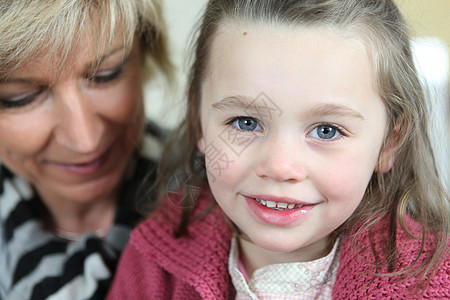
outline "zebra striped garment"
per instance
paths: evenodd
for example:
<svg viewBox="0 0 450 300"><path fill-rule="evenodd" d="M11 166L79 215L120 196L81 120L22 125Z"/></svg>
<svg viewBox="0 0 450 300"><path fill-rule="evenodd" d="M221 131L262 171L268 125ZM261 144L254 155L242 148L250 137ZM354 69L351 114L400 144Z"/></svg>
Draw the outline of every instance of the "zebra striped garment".
<svg viewBox="0 0 450 300"><path fill-rule="evenodd" d="M127 181L120 196L113 225L104 238L99 238L93 232L82 235L79 240L70 242L59 238L52 233L44 229L41 220L42 213L45 209L42 202L25 180L13 174L5 167L1 165L0 210L0 300L34 300L49 299L53 300L90 299L104 299L112 279L120 254L128 240L130 231L142 219L136 210L136 203L142 199L140 192L147 190L141 186L145 176L156 167L155 161L161 149L162 132L153 125L148 125L140 154L136 154L127 173ZM147 188L155 179L155 171L146 180Z"/></svg>

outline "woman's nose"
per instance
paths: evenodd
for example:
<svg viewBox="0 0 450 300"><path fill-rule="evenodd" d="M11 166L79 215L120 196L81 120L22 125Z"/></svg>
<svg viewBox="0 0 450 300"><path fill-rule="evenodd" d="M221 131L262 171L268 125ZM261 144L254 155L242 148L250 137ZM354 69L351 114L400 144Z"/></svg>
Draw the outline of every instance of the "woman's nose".
<svg viewBox="0 0 450 300"><path fill-rule="evenodd" d="M300 141L296 140L295 136L291 138L288 137L284 138L273 137L268 139L264 145L262 145L261 155L259 157L255 170L257 176L264 179L268 179L281 182L290 182L294 183L303 181L307 176L306 157L302 154Z"/></svg>
<svg viewBox="0 0 450 300"><path fill-rule="evenodd" d="M67 84L55 91L55 107L59 107L56 112L59 121L55 133L56 141L62 146L78 153L88 153L96 151L102 137L102 133L104 130L104 125L102 120L95 108L95 102L87 95L75 84Z"/></svg>

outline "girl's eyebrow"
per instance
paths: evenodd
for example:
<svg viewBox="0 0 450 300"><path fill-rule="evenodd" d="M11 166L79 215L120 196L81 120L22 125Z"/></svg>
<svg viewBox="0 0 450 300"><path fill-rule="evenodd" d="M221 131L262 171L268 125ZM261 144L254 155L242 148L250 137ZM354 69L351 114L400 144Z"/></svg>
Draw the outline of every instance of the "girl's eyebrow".
<svg viewBox="0 0 450 300"><path fill-rule="evenodd" d="M360 113L353 109L347 106L339 104L331 103L321 103L304 113L307 116L323 116L334 115L359 119L363 120L365 119ZM212 104L212 107L216 110L237 109L247 110L252 107L252 103L253 105L255 100L247 96L238 95L234 96L226 97L218 102Z"/></svg>
<svg viewBox="0 0 450 300"><path fill-rule="evenodd" d="M234 96L226 97L219 101L210 105L216 110L223 110L221 111L228 109L241 109L245 110L249 108L255 100L250 97L239 95Z"/></svg>
<svg viewBox="0 0 450 300"><path fill-rule="evenodd" d="M336 115L338 116L354 118L363 120L365 119L360 113L353 109L347 106L339 104L331 103L323 103L325 104L320 104L314 107L306 113L308 115L313 114L311 115L318 116Z"/></svg>

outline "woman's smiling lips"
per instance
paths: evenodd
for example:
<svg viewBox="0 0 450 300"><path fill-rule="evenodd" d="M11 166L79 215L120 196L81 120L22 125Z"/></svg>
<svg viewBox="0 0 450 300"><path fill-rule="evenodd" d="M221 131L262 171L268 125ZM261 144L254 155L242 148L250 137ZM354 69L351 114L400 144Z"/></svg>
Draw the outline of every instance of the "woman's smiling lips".
<svg viewBox="0 0 450 300"><path fill-rule="evenodd" d="M92 160L84 162L78 163L71 163L53 162L49 162L52 164L58 168L58 169L70 174L82 176L94 174L96 172L101 169L101 168L107 160L112 149L109 149L96 158Z"/></svg>
<svg viewBox="0 0 450 300"><path fill-rule="evenodd" d="M266 223L277 226L289 226L302 220L320 203L308 203L289 198L283 198L267 195L243 195L249 209L256 218L261 220Z"/></svg>

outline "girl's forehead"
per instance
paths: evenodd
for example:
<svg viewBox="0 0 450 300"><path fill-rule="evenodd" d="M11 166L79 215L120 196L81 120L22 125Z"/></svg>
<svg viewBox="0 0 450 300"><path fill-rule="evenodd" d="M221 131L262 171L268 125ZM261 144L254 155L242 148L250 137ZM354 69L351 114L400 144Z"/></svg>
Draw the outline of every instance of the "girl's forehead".
<svg viewBox="0 0 450 300"><path fill-rule="evenodd" d="M363 51L370 60L368 48L365 42L356 32L350 31L343 31L338 29L323 25L312 26L300 25L295 26L283 24L267 24L260 22L238 22L226 21L220 26L212 39L210 54L218 53L227 54L237 52L236 46L242 46L262 50L267 47L275 47L279 44L280 54L287 52L292 48L303 49L316 47L318 51L330 47L338 49L343 48L353 49L357 51ZM258 45L258 48L253 47ZM285 46L290 45L290 47Z"/></svg>
<svg viewBox="0 0 450 300"><path fill-rule="evenodd" d="M262 20L246 20L233 18L229 18L223 20L217 28L217 34L224 33L230 34L235 33L246 35L251 31L268 32L275 32L279 31L280 33L288 31L307 32L315 32L319 33L324 32L331 32L344 38L359 38L359 28L361 27L356 24L345 27L340 27L325 23L316 23L304 24L300 23L296 24L278 21L269 22Z"/></svg>
<svg viewBox="0 0 450 300"><path fill-rule="evenodd" d="M257 24L225 24L218 33L212 45L208 74L205 78L203 86L206 93L214 98L223 97L230 93L239 93L244 95L253 96L263 92L274 96L278 99L292 99L295 104L294 99L302 99L302 103L309 103L314 104L316 99L326 102L339 102L344 105L356 99L355 106L365 101L359 99L379 99L376 84L376 77L370 62L368 51L362 42L356 38L345 37L325 27L310 27L296 28L285 26L269 26Z"/></svg>
<svg viewBox="0 0 450 300"><path fill-rule="evenodd" d="M369 67L372 79L376 82L378 74L376 68L374 52L370 45L361 32L361 28L355 27L344 30L326 25L290 25L279 23L248 22L240 21L226 20L220 26L212 39L211 45L208 56L209 58L208 67L211 72L211 65L223 62L227 64L227 60L234 56L242 56L237 58L247 60L239 51L245 49L248 53L252 52L257 54L264 51L264 49L270 47L278 50L279 59L274 61L282 60L286 53L294 49L300 49L299 53L308 48L317 53L324 53L323 61L330 61L327 51L331 50L336 52L341 49L342 53L351 52L362 54ZM248 56L248 60L253 59ZM340 60L338 56L336 60Z"/></svg>
<svg viewBox="0 0 450 300"><path fill-rule="evenodd" d="M293 25L281 23L265 23L262 21L235 21L233 19L223 21L211 39L212 39L212 45L211 50L215 47L221 47L225 44L229 44L237 42L241 40L251 40L255 35L261 43L269 43L274 40L283 40L289 43L295 44L299 42L299 36L303 37L301 42L303 42L305 37L313 39L318 36L326 36L330 37L329 41L334 42L338 45L349 45L353 47L359 47L363 46L368 54L370 53L368 45L359 27L355 26L343 29L324 24L308 25Z"/></svg>

